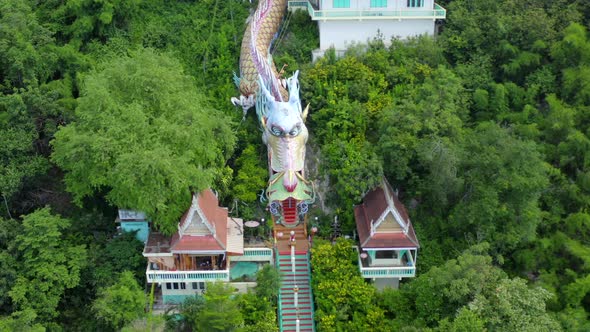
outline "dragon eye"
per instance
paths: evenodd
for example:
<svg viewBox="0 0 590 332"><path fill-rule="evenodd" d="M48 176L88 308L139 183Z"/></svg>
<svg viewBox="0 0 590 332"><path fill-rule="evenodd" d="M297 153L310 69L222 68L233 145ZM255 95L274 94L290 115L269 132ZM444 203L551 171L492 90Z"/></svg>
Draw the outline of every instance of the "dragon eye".
<svg viewBox="0 0 590 332"><path fill-rule="evenodd" d="M282 131L279 127L273 126L272 125L271 130L272 134L276 136L280 136L284 133Z"/></svg>
<svg viewBox="0 0 590 332"><path fill-rule="evenodd" d="M300 133L301 129L302 128L298 125L299 126L295 126L289 133L290 136L296 136Z"/></svg>

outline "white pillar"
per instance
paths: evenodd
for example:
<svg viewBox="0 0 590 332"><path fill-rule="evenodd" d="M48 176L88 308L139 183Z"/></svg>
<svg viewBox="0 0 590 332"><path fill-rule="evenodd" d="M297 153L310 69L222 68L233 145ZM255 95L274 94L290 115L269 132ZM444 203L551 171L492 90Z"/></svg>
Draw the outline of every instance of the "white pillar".
<svg viewBox="0 0 590 332"><path fill-rule="evenodd" d="M295 246L291 246L291 258L292 268L292 272L295 272Z"/></svg>

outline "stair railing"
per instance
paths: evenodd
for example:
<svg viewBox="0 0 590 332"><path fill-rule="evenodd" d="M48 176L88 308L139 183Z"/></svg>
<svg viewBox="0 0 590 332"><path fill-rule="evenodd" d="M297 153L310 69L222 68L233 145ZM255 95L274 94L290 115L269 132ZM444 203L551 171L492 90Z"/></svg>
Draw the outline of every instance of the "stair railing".
<svg viewBox="0 0 590 332"><path fill-rule="evenodd" d="M315 310L313 294L312 282L311 263L310 251L308 251L307 254L307 263L309 282L309 294L311 306L311 316L312 330L315 331Z"/></svg>
<svg viewBox="0 0 590 332"><path fill-rule="evenodd" d="M281 286L279 286L278 295L278 299L277 308L278 314L277 316L279 324L279 331L283 331L283 318L282 311L281 290ZM275 244L275 263L280 273L280 262L279 251Z"/></svg>
<svg viewBox="0 0 590 332"><path fill-rule="evenodd" d="M291 269L294 274L295 272L295 246L292 242L291 244L291 261L292 269Z"/></svg>

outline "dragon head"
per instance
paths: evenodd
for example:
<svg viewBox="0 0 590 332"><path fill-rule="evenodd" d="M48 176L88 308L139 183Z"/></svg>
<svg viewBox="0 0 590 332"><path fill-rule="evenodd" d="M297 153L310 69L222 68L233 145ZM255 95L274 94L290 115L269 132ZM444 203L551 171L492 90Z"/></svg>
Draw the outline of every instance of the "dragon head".
<svg viewBox="0 0 590 332"><path fill-rule="evenodd" d="M289 100L285 102L276 100L264 84L260 84L261 90L264 97L264 111L261 120L264 131L263 136L263 141L268 145L271 156L271 167L274 172L284 172L283 183L288 192L292 192L297 185L298 180L295 172L302 172L305 155L305 146L308 136L308 132L305 124L305 120L308 108L303 112L299 96L298 70L294 75L287 80L287 84L289 92Z"/></svg>

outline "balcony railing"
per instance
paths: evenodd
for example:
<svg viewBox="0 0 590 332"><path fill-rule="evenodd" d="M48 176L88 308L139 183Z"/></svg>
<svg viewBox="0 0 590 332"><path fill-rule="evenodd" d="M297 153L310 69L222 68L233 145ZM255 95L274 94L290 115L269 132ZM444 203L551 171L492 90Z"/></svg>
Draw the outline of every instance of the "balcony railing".
<svg viewBox="0 0 590 332"><path fill-rule="evenodd" d="M415 277L415 267L364 267L360 266L360 271L363 278L392 278L396 277L400 278L405 277Z"/></svg>
<svg viewBox="0 0 590 332"><path fill-rule="evenodd" d="M200 282L229 281L229 270L196 271L173 271L153 270L148 267L146 271L146 275L148 283L161 282Z"/></svg>
<svg viewBox="0 0 590 332"><path fill-rule="evenodd" d="M319 10L315 9L309 1L288 1L289 8L297 8L306 9L313 20L374 20L396 19L400 20L405 19L446 19L446 9L435 3L433 9L400 8L395 10L378 8L366 9L357 9L351 8L339 9Z"/></svg>
<svg viewBox="0 0 590 332"><path fill-rule="evenodd" d="M244 248L244 254L241 256L232 256L231 259L232 262L239 261L264 261L271 262L273 257L273 253L272 249L266 248Z"/></svg>
<svg viewBox="0 0 590 332"><path fill-rule="evenodd" d="M414 267L415 263L409 262L410 266L363 266L363 264L367 265L368 264L366 260L368 258L362 259L358 247L353 247L357 252L358 261L359 267L360 272L363 278L394 278L415 277L416 268Z"/></svg>

